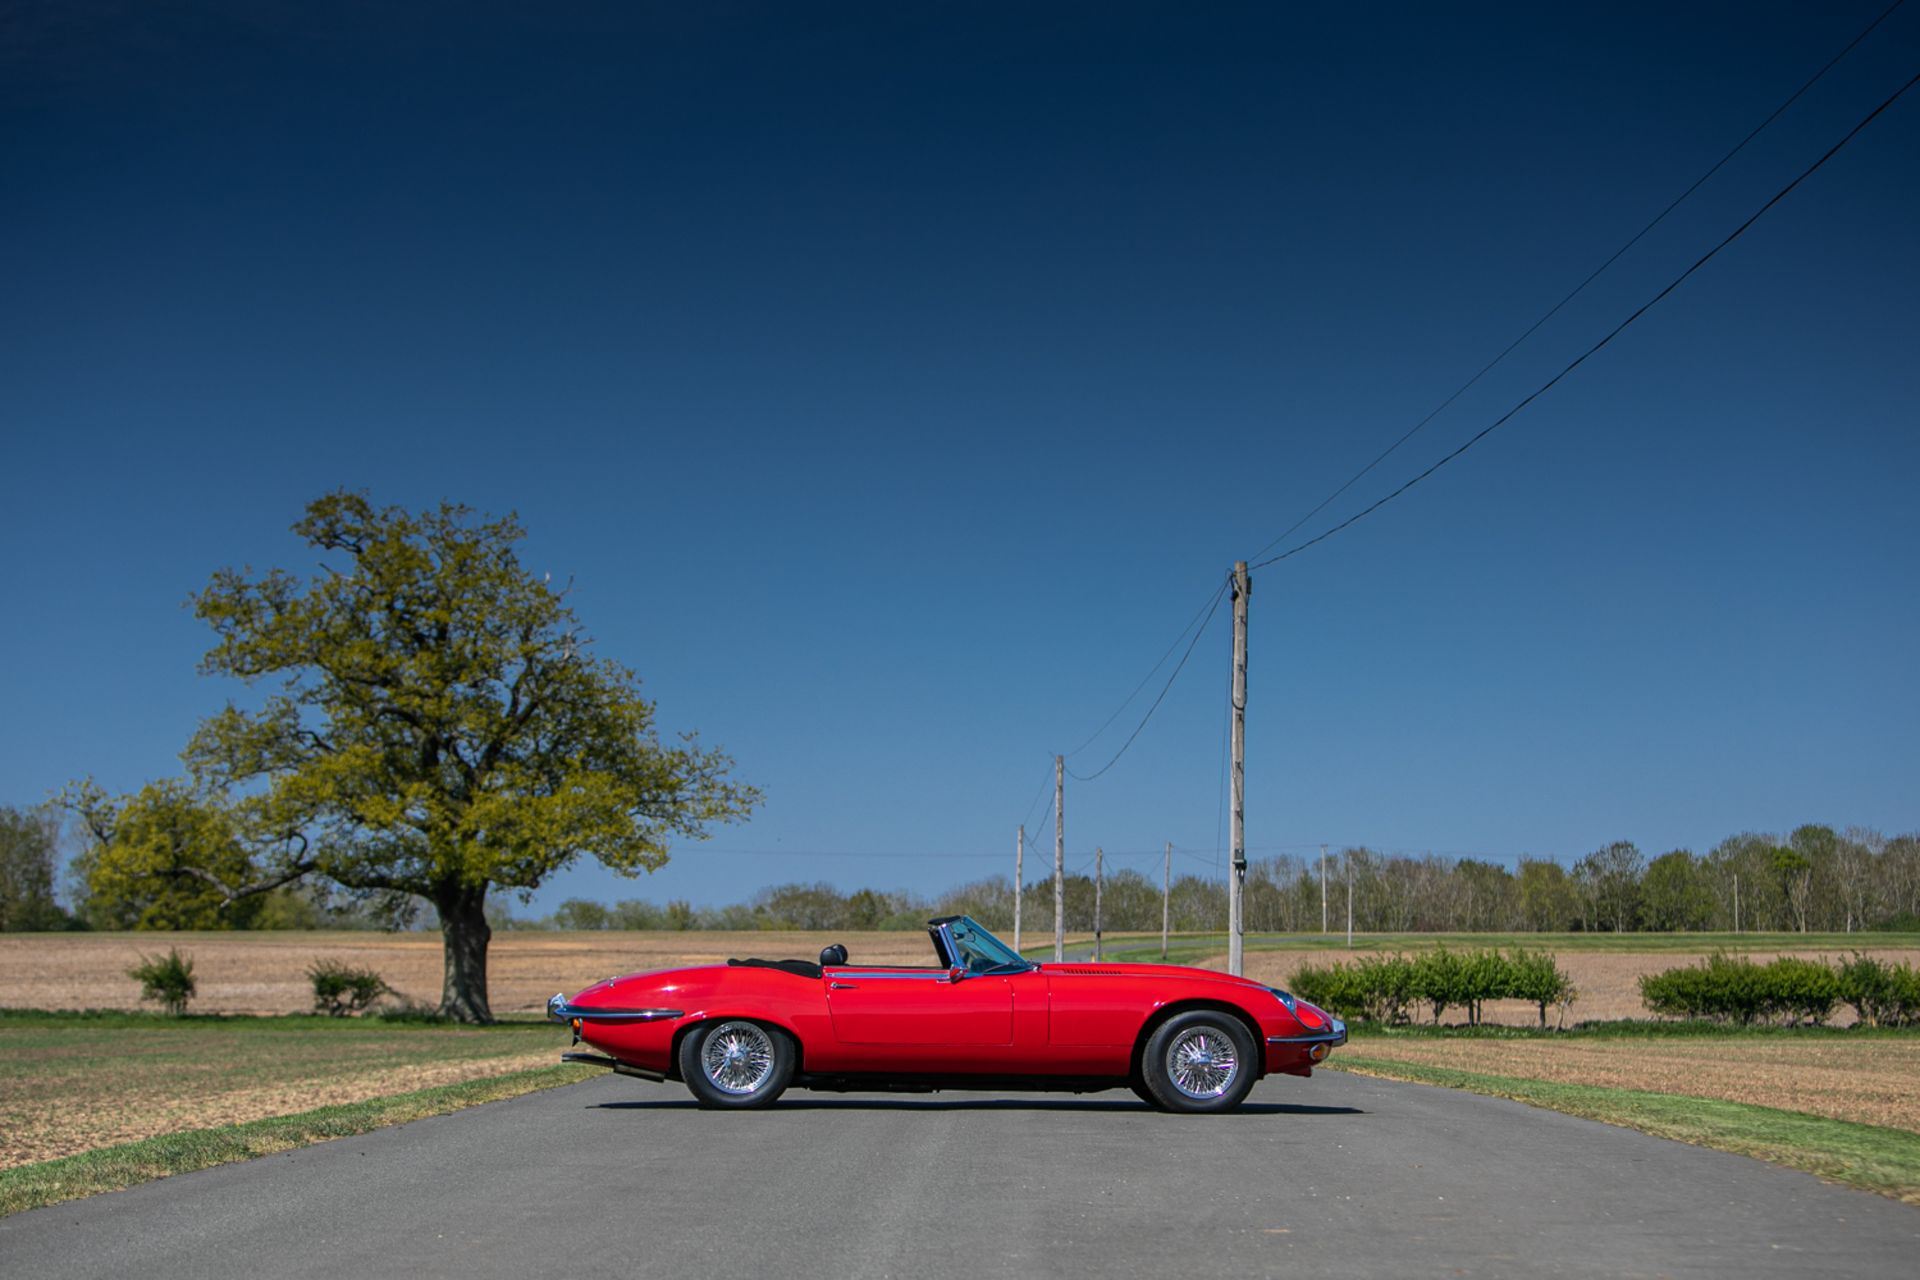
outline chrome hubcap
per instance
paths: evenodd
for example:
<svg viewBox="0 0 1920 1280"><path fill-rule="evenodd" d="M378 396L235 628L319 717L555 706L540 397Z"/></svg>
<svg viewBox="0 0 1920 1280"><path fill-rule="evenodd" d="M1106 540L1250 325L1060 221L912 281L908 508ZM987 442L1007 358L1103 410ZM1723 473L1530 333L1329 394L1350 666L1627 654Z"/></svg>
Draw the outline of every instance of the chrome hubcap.
<svg viewBox="0 0 1920 1280"><path fill-rule="evenodd" d="M1181 1033L1169 1048L1166 1060L1168 1078L1182 1094L1200 1101L1224 1096L1238 1075L1238 1059L1234 1044L1225 1034L1210 1028L1197 1028Z"/></svg>
<svg viewBox="0 0 1920 1280"><path fill-rule="evenodd" d="M767 1032L754 1023L739 1021L722 1024L709 1033L702 1047L701 1056L704 1074L715 1087L727 1093L741 1095L753 1093L769 1079L774 1069L774 1046Z"/></svg>

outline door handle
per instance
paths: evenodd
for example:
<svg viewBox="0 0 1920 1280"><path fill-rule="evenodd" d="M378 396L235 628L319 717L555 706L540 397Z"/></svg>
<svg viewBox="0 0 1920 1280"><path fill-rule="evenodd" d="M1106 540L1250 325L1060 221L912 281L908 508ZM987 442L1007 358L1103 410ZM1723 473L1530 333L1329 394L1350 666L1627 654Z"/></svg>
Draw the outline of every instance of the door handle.
<svg viewBox="0 0 1920 1280"><path fill-rule="evenodd" d="M829 983L829 990L839 990L858 989L857 984L833 981Z"/></svg>

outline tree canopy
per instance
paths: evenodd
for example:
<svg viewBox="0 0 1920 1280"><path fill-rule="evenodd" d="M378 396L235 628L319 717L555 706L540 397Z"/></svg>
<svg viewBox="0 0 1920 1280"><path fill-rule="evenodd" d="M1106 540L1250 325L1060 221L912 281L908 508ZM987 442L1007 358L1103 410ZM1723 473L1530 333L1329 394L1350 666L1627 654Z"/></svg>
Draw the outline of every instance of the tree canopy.
<svg viewBox="0 0 1920 1280"><path fill-rule="evenodd" d="M359 893L412 895L437 909L447 950L442 1011L464 1020L487 1021L485 900L490 888L529 890L585 855L626 876L664 865L673 838L703 836L711 823L744 817L758 801L758 792L731 779L732 759L688 734L663 743L634 671L595 654L561 588L523 566L516 551L526 534L515 517L489 518L450 502L422 512L375 507L361 493L335 492L312 502L293 530L323 557L316 574L220 570L192 604L216 635L201 670L267 687L251 706L232 704L203 723L184 751L193 786L225 815L245 856L235 865L136 866L139 846L122 839L102 846L102 868L200 881L232 902L314 875Z"/></svg>
<svg viewBox="0 0 1920 1280"><path fill-rule="evenodd" d="M57 850L56 825L45 810L25 810L0 806L0 931L23 931L57 929L66 925L66 916L55 900L53 889Z"/></svg>

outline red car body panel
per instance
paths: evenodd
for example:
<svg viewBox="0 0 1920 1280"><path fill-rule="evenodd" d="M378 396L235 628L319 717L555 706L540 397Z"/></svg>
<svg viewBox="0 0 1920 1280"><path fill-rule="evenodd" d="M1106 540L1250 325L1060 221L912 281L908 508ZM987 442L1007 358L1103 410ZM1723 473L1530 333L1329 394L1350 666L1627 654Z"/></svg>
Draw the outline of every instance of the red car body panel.
<svg viewBox="0 0 1920 1280"><path fill-rule="evenodd" d="M1084 1083L1096 1078L1123 1085L1135 1070L1135 1054L1155 1016L1176 1008L1211 1007L1239 1014L1262 1048L1261 1073L1311 1074L1316 1044L1289 1041L1323 1039L1330 1021L1310 1005L1304 1022L1272 988L1211 970L1152 964L1045 964L1020 973L954 977L949 969L848 964L823 966L819 978L754 964L715 965L630 975L598 984L567 1002L579 1039L612 1059L647 1074L677 1079L675 1047L679 1033L708 1019L751 1019L789 1031L799 1047L801 1081L852 1076L911 1084L916 1077L1028 1078L1044 1086L1047 1076ZM596 1021L592 1010L652 1012L648 1021Z"/></svg>

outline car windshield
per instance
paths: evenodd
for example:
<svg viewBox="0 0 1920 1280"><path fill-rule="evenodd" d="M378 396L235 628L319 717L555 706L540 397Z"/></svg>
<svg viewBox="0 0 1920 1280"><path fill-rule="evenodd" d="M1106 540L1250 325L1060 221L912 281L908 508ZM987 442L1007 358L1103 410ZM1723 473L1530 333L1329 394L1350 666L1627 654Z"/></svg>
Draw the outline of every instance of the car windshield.
<svg viewBox="0 0 1920 1280"><path fill-rule="evenodd" d="M950 921L947 926L961 964L969 973L979 974L1022 971L1031 967L1030 963L969 917L959 917Z"/></svg>

